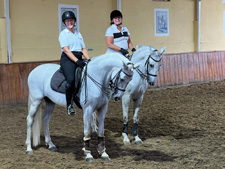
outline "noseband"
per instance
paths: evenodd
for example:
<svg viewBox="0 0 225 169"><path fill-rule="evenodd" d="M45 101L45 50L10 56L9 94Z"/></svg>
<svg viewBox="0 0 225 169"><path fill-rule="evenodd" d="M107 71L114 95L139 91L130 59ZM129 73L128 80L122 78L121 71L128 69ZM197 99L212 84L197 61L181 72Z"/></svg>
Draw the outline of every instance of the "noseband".
<svg viewBox="0 0 225 169"><path fill-rule="evenodd" d="M110 96L112 92L112 90L115 90L116 89L124 92L125 90L126 89L122 89L118 87L118 81L120 77L120 73L123 72L126 76L131 77L133 76L131 75L130 75L125 72L121 69L120 70L110 81L109 84L110 87L106 87L102 85L102 84L98 82L87 73L87 65L84 73L85 76L84 75L85 87L85 99L84 103L88 102L87 101L87 91L86 93L87 87L86 89L87 85L87 79L86 77L89 77L95 84L100 90L108 96ZM115 82L114 80L115 78Z"/></svg>

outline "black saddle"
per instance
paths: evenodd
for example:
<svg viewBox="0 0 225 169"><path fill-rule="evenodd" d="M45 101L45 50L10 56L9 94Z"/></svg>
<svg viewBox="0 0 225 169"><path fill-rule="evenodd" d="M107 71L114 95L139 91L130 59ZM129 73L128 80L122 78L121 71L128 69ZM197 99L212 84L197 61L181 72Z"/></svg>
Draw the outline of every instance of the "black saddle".
<svg viewBox="0 0 225 169"><path fill-rule="evenodd" d="M67 83L65 78L61 69L59 68L54 74L51 79L51 80L50 84L52 89L57 92L65 94L66 88L67 87L65 87ZM81 79L82 73L82 69L79 67L77 67L75 73L75 81L74 88L73 99L76 105L81 109L82 109L82 108L80 104L80 100L78 96L77 95L77 94L79 91L81 84L82 80Z"/></svg>

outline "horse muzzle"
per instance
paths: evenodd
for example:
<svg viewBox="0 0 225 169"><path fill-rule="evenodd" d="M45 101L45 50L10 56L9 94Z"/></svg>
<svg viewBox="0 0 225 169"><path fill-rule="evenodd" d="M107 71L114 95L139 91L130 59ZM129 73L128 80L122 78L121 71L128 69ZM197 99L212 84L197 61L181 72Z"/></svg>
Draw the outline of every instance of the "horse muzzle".
<svg viewBox="0 0 225 169"><path fill-rule="evenodd" d="M114 101L118 101L122 99L119 97L114 97Z"/></svg>
<svg viewBox="0 0 225 169"><path fill-rule="evenodd" d="M155 82L149 82L149 83L150 86L154 86L155 84Z"/></svg>

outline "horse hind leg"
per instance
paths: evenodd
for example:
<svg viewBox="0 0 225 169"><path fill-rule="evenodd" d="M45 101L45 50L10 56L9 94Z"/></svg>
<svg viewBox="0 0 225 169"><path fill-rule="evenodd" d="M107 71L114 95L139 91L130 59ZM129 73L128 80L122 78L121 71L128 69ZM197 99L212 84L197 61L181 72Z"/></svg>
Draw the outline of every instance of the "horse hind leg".
<svg viewBox="0 0 225 169"><path fill-rule="evenodd" d="M27 147L26 154L31 155L33 152L31 144L31 132L34 121L34 117L39 107L39 104L40 106L42 100L38 99L39 100L33 100L30 95L28 99L28 109L27 124L27 134L26 143Z"/></svg>
<svg viewBox="0 0 225 169"><path fill-rule="evenodd" d="M57 150L56 146L52 143L49 130L49 124L51 115L54 109L55 103L54 103L49 99L47 98L48 97L44 98L45 102L46 106L45 104L44 117L43 116L44 123L45 139L46 146L48 146L48 149L52 151L57 151Z"/></svg>

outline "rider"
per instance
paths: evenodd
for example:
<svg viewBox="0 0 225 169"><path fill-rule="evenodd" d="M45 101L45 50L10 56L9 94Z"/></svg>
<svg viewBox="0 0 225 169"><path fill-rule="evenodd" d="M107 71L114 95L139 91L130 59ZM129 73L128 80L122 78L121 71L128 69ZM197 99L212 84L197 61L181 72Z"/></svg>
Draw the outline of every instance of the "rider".
<svg viewBox="0 0 225 169"><path fill-rule="evenodd" d="M61 51L62 51L60 62L61 68L67 82L66 87L66 93L67 111L68 115L72 115L75 114L75 110L73 106L72 95L73 97L74 87L74 77L76 68L79 67L83 68L86 64L86 63L82 58L82 54L86 60L90 61L90 58L86 49L85 46L82 35L77 31L74 29L76 20L75 14L71 11L65 11L62 15L62 21L66 26L66 28L60 32L59 38L59 42L61 47Z"/></svg>
<svg viewBox="0 0 225 169"><path fill-rule="evenodd" d="M126 27L122 26L122 18L123 18L122 14L119 10L115 10L111 12L110 17L111 25L107 30L105 34L105 41L108 48L106 52L107 53L112 52L116 52L121 53L125 56L127 56L129 52L128 51L129 48L133 52L137 50L133 47L132 41L131 43L130 33Z"/></svg>

